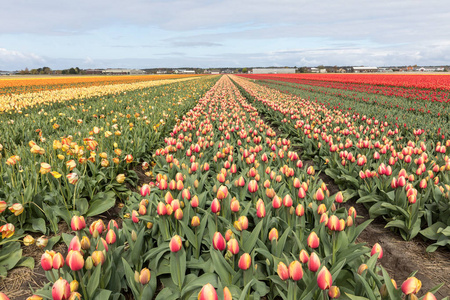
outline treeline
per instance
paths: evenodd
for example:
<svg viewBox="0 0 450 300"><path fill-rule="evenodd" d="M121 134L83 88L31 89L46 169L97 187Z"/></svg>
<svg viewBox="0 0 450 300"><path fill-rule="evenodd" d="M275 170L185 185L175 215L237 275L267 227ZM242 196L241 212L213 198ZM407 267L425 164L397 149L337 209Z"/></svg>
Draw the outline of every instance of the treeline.
<svg viewBox="0 0 450 300"><path fill-rule="evenodd" d="M24 75L30 74L33 75L43 75L47 74L51 75L56 74L74 74L72 75L80 74L84 74L85 72L77 67L73 68L60 70L52 70L51 68L47 67L44 67L35 69L28 70L30 69L26 68L23 70L19 71L19 74Z"/></svg>

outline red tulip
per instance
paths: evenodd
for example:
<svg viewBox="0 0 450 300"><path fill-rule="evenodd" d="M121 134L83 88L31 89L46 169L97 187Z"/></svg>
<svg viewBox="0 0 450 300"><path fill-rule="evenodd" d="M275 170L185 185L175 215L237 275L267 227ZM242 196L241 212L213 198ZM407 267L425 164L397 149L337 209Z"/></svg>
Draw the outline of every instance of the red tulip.
<svg viewBox="0 0 450 300"><path fill-rule="evenodd" d="M277 266L277 272L280 279L284 281L288 279L289 277L289 271L287 267L283 262L279 262Z"/></svg>
<svg viewBox="0 0 450 300"><path fill-rule="evenodd" d="M309 235L307 239L307 243L310 248L317 248L319 246L320 240L316 233L313 230Z"/></svg>
<svg viewBox="0 0 450 300"><path fill-rule="evenodd" d="M262 218L266 216L266 212L265 205L262 199L259 199L256 204L256 213L258 218Z"/></svg>
<svg viewBox="0 0 450 300"><path fill-rule="evenodd" d="M383 251L381 246L377 243L375 243L371 251L371 255L372 257L375 253L379 253L378 258L379 259L381 259L383 256Z"/></svg>
<svg viewBox="0 0 450 300"><path fill-rule="evenodd" d="M290 195L288 193L283 199L283 205L286 207L291 207L293 205L293 201Z"/></svg>
<svg viewBox="0 0 450 300"><path fill-rule="evenodd" d="M52 296L53 300L64 300L69 299L71 291L70 290L70 284L64 279L60 278L53 284L52 291Z"/></svg>
<svg viewBox="0 0 450 300"><path fill-rule="evenodd" d="M213 238L213 245L214 249L221 251L223 251L224 250L226 246L226 242L224 238L220 232L215 232Z"/></svg>
<svg viewBox="0 0 450 300"><path fill-rule="evenodd" d="M275 239L275 241L277 241L279 236L278 234L278 230L276 228L272 228L269 233L269 240L272 241Z"/></svg>
<svg viewBox="0 0 450 300"><path fill-rule="evenodd" d="M107 243L108 244L110 245L115 243L116 239L116 234L113 229L109 229L107 233L105 239Z"/></svg>
<svg viewBox="0 0 450 300"><path fill-rule="evenodd" d="M416 294L420 289L422 285L421 281L414 277L413 277L406 278L408 279L404 281L401 287L402 291L405 295Z"/></svg>
<svg viewBox="0 0 450 300"><path fill-rule="evenodd" d="M174 236L173 236L169 244L169 245L171 252L178 252L182 247L182 241L180 236L176 235Z"/></svg>
<svg viewBox="0 0 450 300"><path fill-rule="evenodd" d="M239 253L239 245L237 240L233 238L231 238L227 243L227 250L231 252L234 256L235 255Z"/></svg>
<svg viewBox="0 0 450 300"><path fill-rule="evenodd" d="M307 263L309 260L309 255L306 250L302 249L300 252L299 257L300 262L303 263Z"/></svg>
<svg viewBox="0 0 450 300"><path fill-rule="evenodd" d="M62 268L64 265L64 258L61 253L56 253L53 258L53 262L52 263L53 269L57 269L55 270Z"/></svg>
<svg viewBox="0 0 450 300"><path fill-rule="evenodd" d="M239 212L240 208L240 206L239 201L234 198L231 200L230 207L231 211L237 213L235 212Z"/></svg>
<svg viewBox="0 0 450 300"><path fill-rule="evenodd" d="M316 253L314 252L312 252L309 258L308 265L308 269L313 272L315 272L319 269L320 265L320 259Z"/></svg>
<svg viewBox="0 0 450 300"><path fill-rule="evenodd" d="M205 285L204 285L198 295L198 300L217 300L218 298L217 292L216 291L213 286L209 283Z"/></svg>
<svg viewBox="0 0 450 300"><path fill-rule="evenodd" d="M217 199L221 200L225 199L228 195L228 189L227 187L222 185L223 186L220 186L217 192Z"/></svg>
<svg viewBox="0 0 450 300"><path fill-rule="evenodd" d="M302 204L298 204L296 208L296 215L300 217L304 215L304 208Z"/></svg>
<svg viewBox="0 0 450 300"><path fill-rule="evenodd" d="M72 250L76 251L80 251L81 249L81 244L78 236L74 236L71 241L68 248L68 251Z"/></svg>
<svg viewBox="0 0 450 300"><path fill-rule="evenodd" d="M84 259L80 251L72 250L70 250L68 254L67 253L66 262L67 264L72 271L76 271L81 270L84 266Z"/></svg>
<svg viewBox="0 0 450 300"><path fill-rule="evenodd" d="M71 222L71 227L73 231L77 231L85 228L86 227L86 223L84 217L82 216L73 216Z"/></svg>
<svg viewBox="0 0 450 300"><path fill-rule="evenodd" d="M328 269L327 269L324 265L319 273L318 272L317 279L317 283L320 289L324 290L330 288L332 284L332 278L331 274Z"/></svg>
<svg viewBox="0 0 450 300"><path fill-rule="evenodd" d="M214 213L216 213L220 211L221 207L219 200L216 198L212 201L211 206L211 211Z"/></svg>
<svg viewBox="0 0 450 300"><path fill-rule="evenodd" d="M250 255L248 253L244 253L240 258L238 263L238 267L243 270L246 270L250 268L252 262L251 259Z"/></svg>
<svg viewBox="0 0 450 300"><path fill-rule="evenodd" d="M281 207L282 203L281 199L276 195L275 195L272 200L272 204L273 208L277 209Z"/></svg>
<svg viewBox="0 0 450 300"><path fill-rule="evenodd" d="M343 201L343 195L341 191L339 191L336 195L335 197L335 201L338 203L342 203Z"/></svg>
<svg viewBox="0 0 450 300"><path fill-rule="evenodd" d="M140 192L141 196L145 197L146 196L150 194L150 186L147 184L145 184L141 187Z"/></svg>
<svg viewBox="0 0 450 300"><path fill-rule="evenodd" d="M318 201L322 201L325 197L324 192L322 189L323 188L319 188L316 192L314 196L314 199Z"/></svg>
<svg viewBox="0 0 450 300"><path fill-rule="evenodd" d="M0 300L11 300L6 296L7 295L2 292L0 292Z"/></svg>
<svg viewBox="0 0 450 300"><path fill-rule="evenodd" d="M199 203L199 199L197 195L196 195L193 197L192 198L190 202L192 208L194 208L198 207Z"/></svg>
<svg viewBox="0 0 450 300"><path fill-rule="evenodd" d="M47 271L51 270L53 267L53 257L55 256L55 252L53 250L49 251L47 250L42 254L41 259L41 265L44 270Z"/></svg>
<svg viewBox="0 0 450 300"><path fill-rule="evenodd" d="M157 213L158 215L163 216L167 214L167 209L163 202L159 202L157 206Z"/></svg>
<svg viewBox="0 0 450 300"><path fill-rule="evenodd" d="M248 191L251 193L255 193L258 189L257 181L255 180L251 180L248 185Z"/></svg>
<svg viewBox="0 0 450 300"><path fill-rule="evenodd" d="M303 276L303 272L302 267L300 262L295 260L296 261L291 262L291 263L289 266L289 274L291 279L295 281L296 281L300 280Z"/></svg>

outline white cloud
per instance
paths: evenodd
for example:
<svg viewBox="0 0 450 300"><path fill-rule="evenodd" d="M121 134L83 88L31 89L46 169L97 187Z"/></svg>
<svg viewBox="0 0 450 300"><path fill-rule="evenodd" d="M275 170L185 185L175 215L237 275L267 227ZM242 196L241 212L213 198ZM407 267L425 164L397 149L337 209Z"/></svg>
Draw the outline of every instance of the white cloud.
<svg viewBox="0 0 450 300"><path fill-rule="evenodd" d="M14 70L18 68L27 68L25 67L32 68L43 67L46 62L44 58L32 53L23 53L18 51L10 50L4 48L0 48L0 70Z"/></svg>

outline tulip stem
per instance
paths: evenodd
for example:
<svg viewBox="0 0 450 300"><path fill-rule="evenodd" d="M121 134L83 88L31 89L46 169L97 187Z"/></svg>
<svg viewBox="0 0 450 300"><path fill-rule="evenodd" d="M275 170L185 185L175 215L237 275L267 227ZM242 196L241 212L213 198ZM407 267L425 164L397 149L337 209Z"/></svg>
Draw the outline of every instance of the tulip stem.
<svg viewBox="0 0 450 300"><path fill-rule="evenodd" d="M326 290L323 290L323 298L324 300L328 300L328 296L327 295Z"/></svg>
<svg viewBox="0 0 450 300"><path fill-rule="evenodd" d="M336 264L335 263L336 253L336 233L337 232L333 231L332 236L332 265Z"/></svg>

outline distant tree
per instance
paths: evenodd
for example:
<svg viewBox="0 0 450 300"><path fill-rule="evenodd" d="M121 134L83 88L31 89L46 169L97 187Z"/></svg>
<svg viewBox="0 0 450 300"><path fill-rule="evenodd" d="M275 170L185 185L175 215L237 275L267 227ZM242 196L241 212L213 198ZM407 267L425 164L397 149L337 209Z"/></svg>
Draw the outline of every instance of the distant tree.
<svg viewBox="0 0 450 300"><path fill-rule="evenodd" d="M301 67L297 70L298 72L299 73L306 73L308 71L307 67Z"/></svg>
<svg viewBox="0 0 450 300"><path fill-rule="evenodd" d="M248 69L246 67L242 69L242 73L248 73Z"/></svg>
<svg viewBox="0 0 450 300"><path fill-rule="evenodd" d="M76 69L72 67L72 68L69 69L68 74L77 74L77 73Z"/></svg>
<svg viewBox="0 0 450 300"><path fill-rule="evenodd" d="M325 66L321 65L320 66L319 64L318 69L325 69Z"/></svg>

